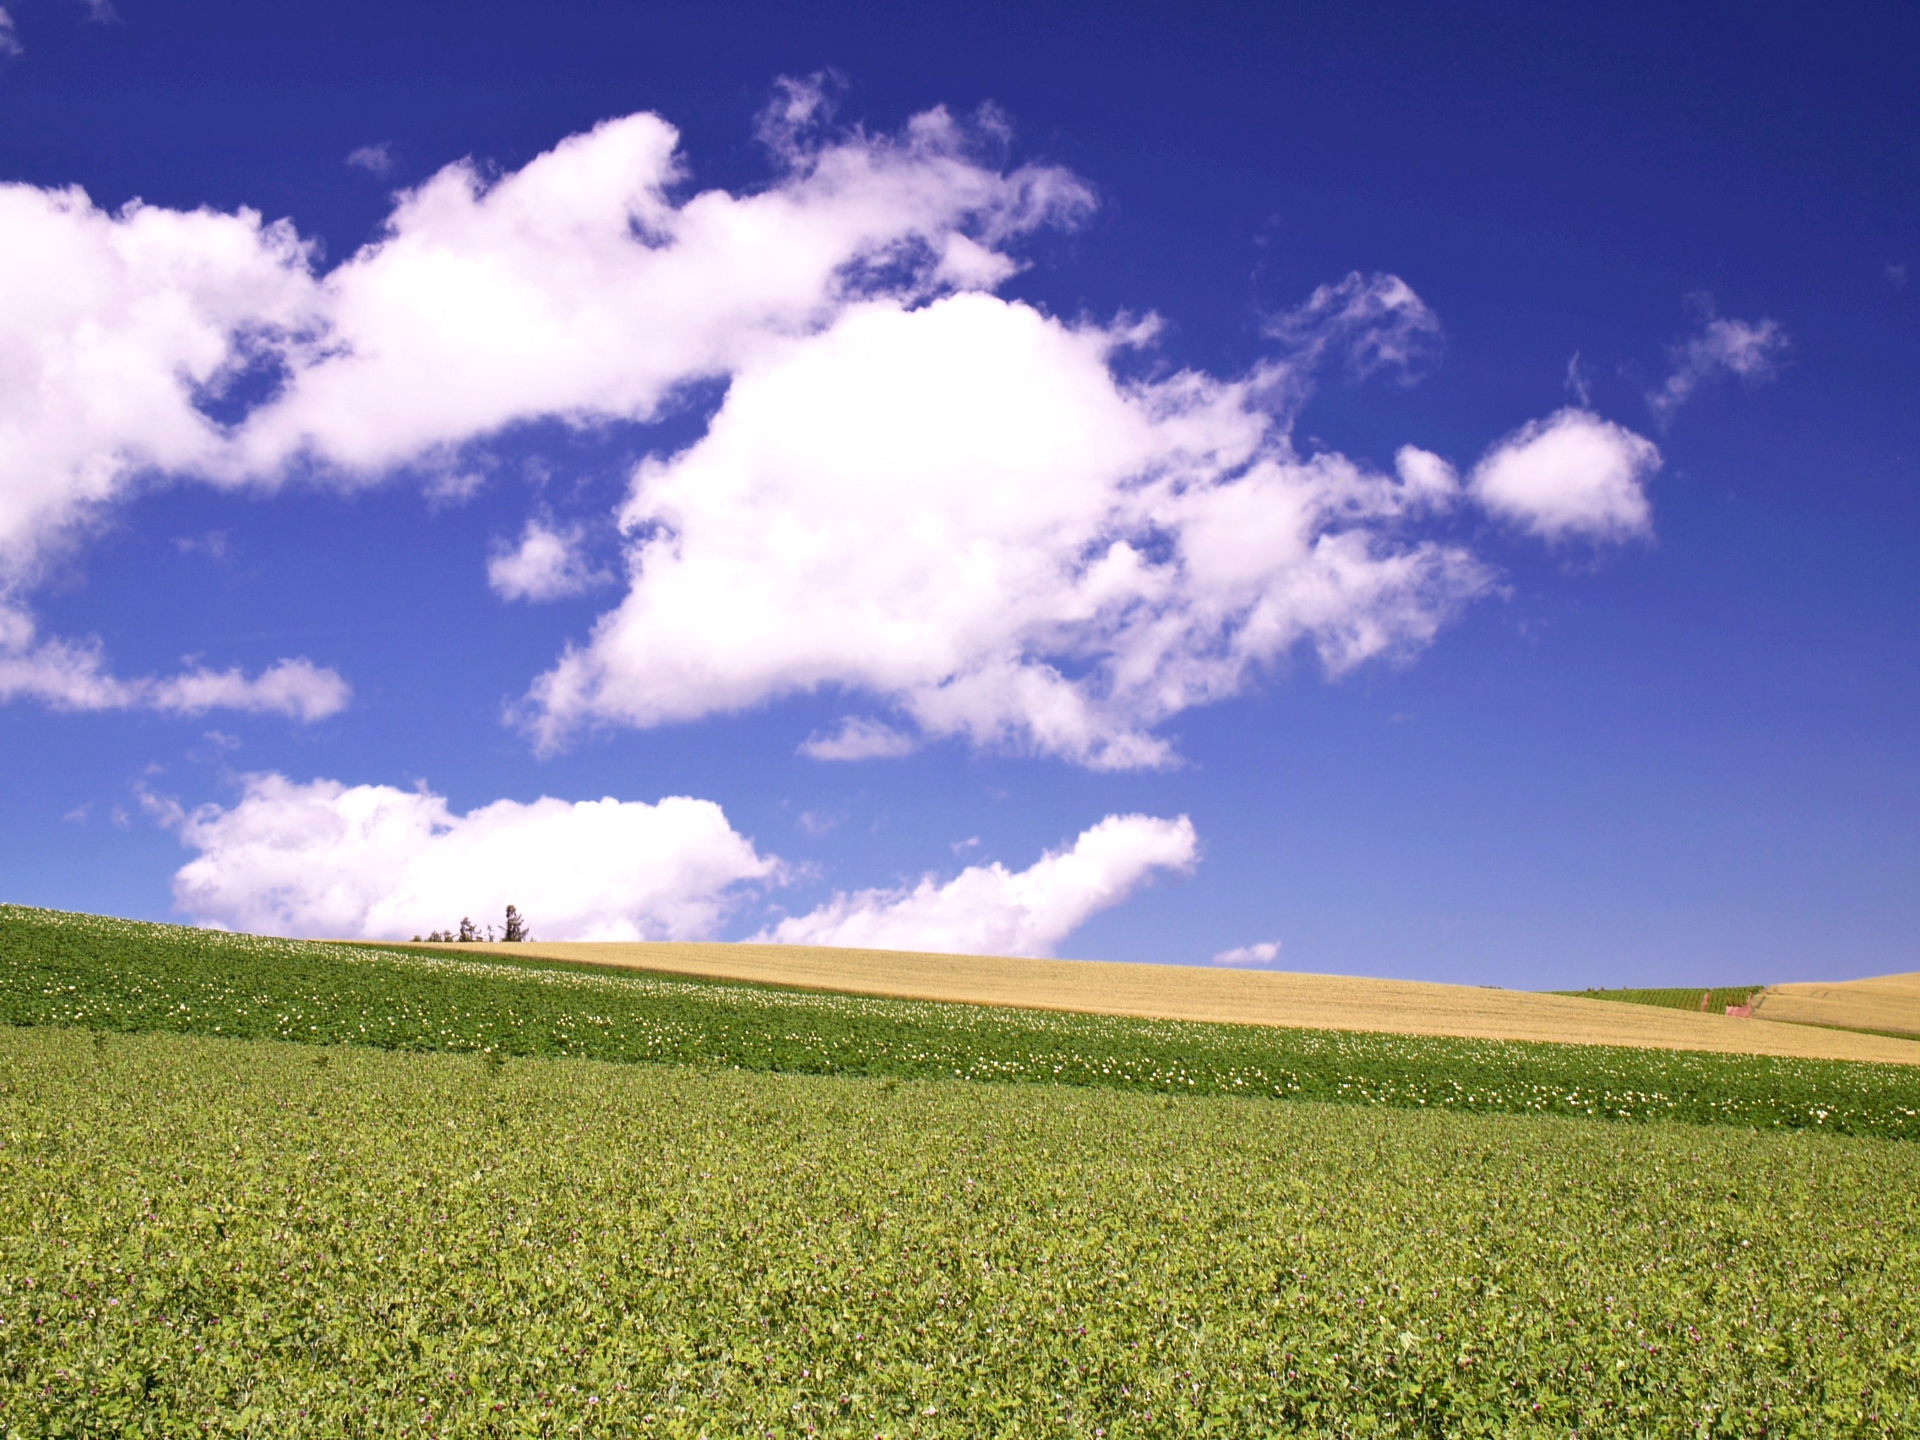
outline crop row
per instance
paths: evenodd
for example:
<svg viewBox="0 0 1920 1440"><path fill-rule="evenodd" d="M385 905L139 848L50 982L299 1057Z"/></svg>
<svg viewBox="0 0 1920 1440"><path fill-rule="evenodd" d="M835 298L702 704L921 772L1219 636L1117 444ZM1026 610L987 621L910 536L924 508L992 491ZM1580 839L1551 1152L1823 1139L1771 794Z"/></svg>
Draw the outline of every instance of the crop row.
<svg viewBox="0 0 1920 1440"><path fill-rule="evenodd" d="M1703 1010L1718 1015L1728 1006L1747 1005L1765 986L1748 986L1697 988L1655 988L1589 989L1578 991L1554 992L1571 996L1691 1011Z"/></svg>
<svg viewBox="0 0 1920 1440"><path fill-rule="evenodd" d="M0 1022L362 1044L381 1048L552 1055L803 1073L1035 1082L1196 1095L1222 1094L1473 1112L1565 1114L1634 1121L1658 1119L1920 1139L1920 1068L1775 1058L1175 1022L814 993L577 967L270 939L0 906Z"/></svg>

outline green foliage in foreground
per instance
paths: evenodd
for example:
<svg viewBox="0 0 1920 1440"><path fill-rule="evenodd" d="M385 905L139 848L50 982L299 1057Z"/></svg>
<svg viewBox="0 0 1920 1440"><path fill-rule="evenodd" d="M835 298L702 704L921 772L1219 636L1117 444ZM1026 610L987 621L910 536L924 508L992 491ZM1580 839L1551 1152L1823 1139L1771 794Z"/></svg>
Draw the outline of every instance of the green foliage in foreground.
<svg viewBox="0 0 1920 1440"><path fill-rule="evenodd" d="M1708 994L1708 1013L1723 1014L1727 1005L1746 1005L1764 986L1714 987L1716 988L1594 989L1554 992L1562 995L1629 1003L1681 1010L1700 1011L1702 993Z"/></svg>
<svg viewBox="0 0 1920 1440"><path fill-rule="evenodd" d="M1573 1114L1627 1120L1668 1119L1920 1139L1920 1067L1170 1022L813 993L568 966L288 941L7 907L0 914L0 1022L289 1039L416 1050L477 1050L805 1073L1040 1082L1185 1094L1230 1094L1484 1112Z"/></svg>
<svg viewBox="0 0 1920 1440"><path fill-rule="evenodd" d="M1920 1146L1821 1135L1291 1105L1045 1087L879 1081L452 1055L0 1028L0 1430L17 1437L65 1434L876 1436L1910 1436L1920 1432Z"/></svg>

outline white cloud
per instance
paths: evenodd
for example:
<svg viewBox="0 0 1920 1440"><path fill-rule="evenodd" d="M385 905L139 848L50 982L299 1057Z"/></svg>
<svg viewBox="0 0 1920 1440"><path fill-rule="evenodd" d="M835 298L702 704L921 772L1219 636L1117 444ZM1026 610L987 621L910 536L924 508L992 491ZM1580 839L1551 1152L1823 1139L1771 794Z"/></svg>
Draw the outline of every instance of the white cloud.
<svg viewBox="0 0 1920 1440"><path fill-rule="evenodd" d="M307 250L288 227L264 225L255 213L183 212L132 204L115 215L98 210L79 189L50 191L14 184L0 187L0 365L0 592L32 582L45 550L96 508L125 496L142 473L190 471L213 464L224 443L222 432L196 405L250 359L311 319Z"/></svg>
<svg viewBox="0 0 1920 1440"><path fill-rule="evenodd" d="M496 549L489 559L487 570L490 587L503 598L542 601L580 594L611 577L594 569L583 551L584 529L577 525L557 529L538 519L529 519L517 547Z"/></svg>
<svg viewBox="0 0 1920 1440"><path fill-rule="evenodd" d="M1224 950L1212 956L1212 964L1224 966L1262 966L1271 964L1277 959L1282 947L1279 941L1270 941Z"/></svg>
<svg viewBox="0 0 1920 1440"><path fill-rule="evenodd" d="M1567 394L1582 410L1591 408L1591 383L1580 354L1577 350L1569 359L1564 385Z"/></svg>
<svg viewBox="0 0 1920 1440"><path fill-rule="evenodd" d="M1552 542L1580 538L1597 542L1626 540L1651 534L1651 508L1644 485L1662 463L1657 447L1643 437L1582 409L1568 408L1527 425L1494 445L1473 470L1468 486L1475 499L1490 512Z"/></svg>
<svg viewBox="0 0 1920 1440"><path fill-rule="evenodd" d="M829 330L770 346L740 370L704 437L679 455L640 466L621 523L634 536L629 596L533 688L528 717L548 745L582 722L660 725L829 686L866 692L896 708L924 734L1025 749L1113 769L1167 763L1171 748L1147 729L1182 709L1238 692L1256 671L1305 640L1333 671L1425 643L1458 604L1487 588L1488 572L1465 550L1402 535L1400 521L1445 499L1451 478L1439 459L1410 451L1400 483L1335 454L1298 455L1264 401L1266 371L1230 383L1188 372L1130 385L1113 373L1114 353L1141 340L1139 328L1064 324L1025 305L971 292L912 308L890 298L852 306ZM851 754L859 747L828 736L809 753Z"/></svg>
<svg viewBox="0 0 1920 1440"><path fill-rule="evenodd" d="M344 709L351 698L351 686L333 670L315 666L304 658L277 661L255 677L235 667L220 672L201 666L172 676L125 679L113 675L97 641L77 643L61 639L36 639L34 623L25 612L0 606L0 703L21 699L37 700L56 709L72 711L147 710L189 716L220 709L287 716L307 723L324 719Z"/></svg>
<svg viewBox="0 0 1920 1440"><path fill-rule="evenodd" d="M358 168L378 177L385 177L394 167L394 157L391 145L385 141L356 148L347 155L346 164L351 167Z"/></svg>
<svg viewBox="0 0 1920 1440"><path fill-rule="evenodd" d="M0 586L25 584L46 546L146 476L195 476L228 484L277 482L303 454L334 481L370 482L410 463L436 476L463 473L456 452L517 422L552 416L579 423L653 418L693 379L724 376L769 339L808 332L874 287L900 297L1001 280L1016 267L997 251L1009 238L1084 210L1088 192L1063 170L1031 166L1004 172L971 158L977 131L938 109L915 118L899 137L853 134L785 149L777 183L743 195L714 190L676 198L685 176L673 127L651 113L609 121L495 180L463 161L400 196L382 238L317 280L310 250L288 224L264 225L256 213L181 212L136 203L110 215L79 191L0 185L0 475ZM239 372L282 375L280 391L234 426L217 425L200 406Z"/></svg>
<svg viewBox="0 0 1920 1440"><path fill-rule="evenodd" d="M1423 509L1441 511L1451 508L1459 499L1460 487L1457 473L1451 464L1439 456L1411 445L1400 447L1395 458L1396 472L1404 486L1407 509L1415 511Z"/></svg>
<svg viewBox="0 0 1920 1440"><path fill-rule="evenodd" d="M210 530L200 535L174 537L173 543L177 551L184 556L203 554L216 561L226 560L231 550L230 533L224 530Z"/></svg>
<svg viewBox="0 0 1920 1440"><path fill-rule="evenodd" d="M829 761L844 761L905 756L918 748L914 740L883 723L864 717L845 717L836 730L824 735L814 735L801 745L798 752L811 758Z"/></svg>
<svg viewBox="0 0 1920 1440"><path fill-rule="evenodd" d="M784 82L761 124L777 173L752 192L688 191L675 129L651 113L610 120L500 177L462 161L399 196L383 235L321 278L295 233L250 213L97 210L78 192L0 186L0 534L0 602L32 584L50 546L147 477L198 476L221 484L372 483L408 466L448 494L478 482L488 437L543 417L578 425L657 419L704 379L728 382L712 426L688 450L640 465L622 511L631 580L627 598L534 684L520 713L548 747L585 725L661 725L825 689L886 711L806 742L806 753L849 759L948 736L1112 769L1170 764L1176 756L1156 727L1183 710L1239 693L1304 646L1336 674L1373 657L1411 655L1492 578L1475 554L1418 528L1458 503L1459 479L1442 458L1408 446L1391 477L1338 454L1299 452L1291 427L1318 365L1409 376L1438 349L1439 322L1400 277L1352 274L1269 327L1285 353L1235 378L1183 372L1122 379L1122 353L1152 345L1156 320L1068 323L989 292L1018 269L1013 240L1086 213L1090 192L1064 170L987 163L1004 123L928 111L895 136L831 131L819 82ZM1543 535L1644 532L1641 441L1590 416L1626 472L1523 483L1529 465L1490 456L1472 486L1481 501ZM574 533L538 523L488 565L494 589L514 599L572 593L591 581ZM209 419L204 402L241 376L282 380L269 399L228 425ZM1565 412L1536 430L1565 451Z"/></svg>
<svg viewBox="0 0 1920 1440"><path fill-rule="evenodd" d="M801 830L810 835L819 836L827 834L838 828L846 818L842 812L811 810L800 813L795 822Z"/></svg>
<svg viewBox="0 0 1920 1440"><path fill-rule="evenodd" d="M237 667L220 672L201 668L172 677L131 683L147 687L145 705L156 710L194 716L215 709L278 714L309 722L326 718L344 709L351 697L351 686L333 670L314 666L303 658L277 661L256 677L249 678Z"/></svg>
<svg viewBox="0 0 1920 1440"><path fill-rule="evenodd" d="M1368 275L1352 272L1339 283L1318 286L1302 306L1266 324L1266 333L1289 347L1311 365L1333 356L1343 357L1349 373L1360 379L1382 371L1396 372L1404 381L1415 378L1423 366L1438 358L1444 335L1438 318L1401 277L1383 273Z"/></svg>
<svg viewBox="0 0 1920 1440"><path fill-rule="evenodd" d="M396 939L451 925L464 915L496 923L509 902L526 914L536 938L551 940L695 939L709 937L739 898L742 884L777 878L781 865L732 829L719 806L709 801L671 796L652 805L609 798L575 803L544 797L526 805L505 799L458 816L442 796L378 785L347 786L324 778L300 785L276 773L248 777L242 799L229 809L210 804L188 813L164 802L148 801L199 855L176 873L174 889L177 905L199 923L263 933Z"/></svg>
<svg viewBox="0 0 1920 1440"><path fill-rule="evenodd" d="M1701 330L1671 350L1672 372L1662 386L1647 396L1648 404L1662 421L1666 420L1705 383L1726 374L1756 385L1774 376L1790 345L1785 329L1772 319L1749 322L1715 317L1710 298L1702 296L1695 300L1705 317Z"/></svg>
<svg viewBox="0 0 1920 1440"><path fill-rule="evenodd" d="M492 182L471 162L451 165L400 199L384 235L325 277L326 345L303 354L284 393L252 417L239 440L246 465L267 470L302 452L344 472L371 475L536 417L651 419L692 379L725 376L771 341L815 329L884 274L888 294L918 293L1007 273L991 254L1007 238L1085 207L1086 191L1062 171L1028 166L1005 175L969 159L970 131L942 110L917 116L899 138L859 135L781 155L786 170L775 185L744 195L712 190L675 200L685 175L674 127L652 113L607 121Z"/></svg>
<svg viewBox="0 0 1920 1440"><path fill-rule="evenodd" d="M1158 870L1190 871L1199 847L1188 817L1169 820L1137 815L1111 815L1081 834L1071 848L1048 852L1028 870L1012 873L999 863L969 867L943 886L930 874L909 889L874 889L839 895L805 916L787 918L756 938L777 943L1046 957L1089 917L1122 901Z"/></svg>
<svg viewBox="0 0 1920 1440"><path fill-rule="evenodd" d="M0 6L0 56L17 56L23 53L23 47L18 38L15 23L7 10Z"/></svg>

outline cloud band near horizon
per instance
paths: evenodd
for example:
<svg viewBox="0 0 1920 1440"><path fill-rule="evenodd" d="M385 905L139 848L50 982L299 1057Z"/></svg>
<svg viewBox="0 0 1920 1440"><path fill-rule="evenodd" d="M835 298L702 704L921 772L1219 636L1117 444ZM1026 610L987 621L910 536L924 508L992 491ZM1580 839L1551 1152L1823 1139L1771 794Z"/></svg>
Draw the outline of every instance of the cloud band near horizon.
<svg viewBox="0 0 1920 1440"><path fill-rule="evenodd" d="M793 878L788 866L737 832L712 801L677 795L651 804L629 801L500 800L460 815L432 792L318 779L302 784L269 772L245 777L238 802L191 810L148 793L146 807L197 854L175 875L175 901L199 925L292 936L397 940L455 927L463 917L494 921L514 903L540 940L715 940L730 919ZM970 866L948 880L928 874L909 886L837 893L810 913L773 920L754 938L780 943L1047 956L1091 916L1119 903L1158 873L1185 874L1198 862L1198 840L1190 819L1112 814L1021 872L993 862Z"/></svg>

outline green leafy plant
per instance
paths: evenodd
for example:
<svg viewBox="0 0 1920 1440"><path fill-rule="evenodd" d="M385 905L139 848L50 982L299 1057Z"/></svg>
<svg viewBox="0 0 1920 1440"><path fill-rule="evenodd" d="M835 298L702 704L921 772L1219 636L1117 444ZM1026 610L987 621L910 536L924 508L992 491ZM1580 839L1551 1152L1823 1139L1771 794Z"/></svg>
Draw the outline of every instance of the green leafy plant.
<svg viewBox="0 0 1920 1440"><path fill-rule="evenodd" d="M1289 1104L1040 1085L836 1078L532 1057L492 1070L480 1057L203 1038L0 1028L0 1424L8 1435L939 1436L1912 1436L1920 1424L1920 1146L1819 1134Z"/></svg>

